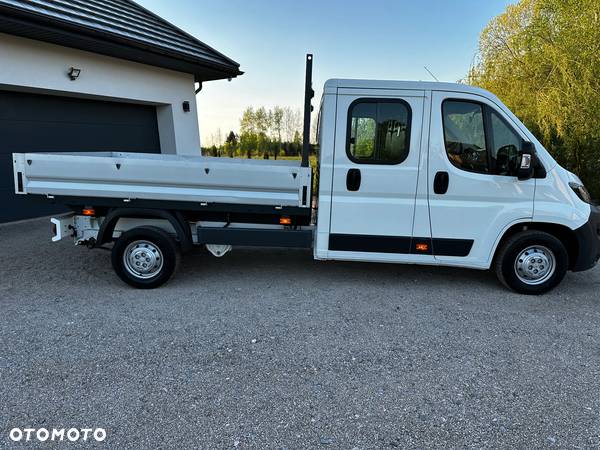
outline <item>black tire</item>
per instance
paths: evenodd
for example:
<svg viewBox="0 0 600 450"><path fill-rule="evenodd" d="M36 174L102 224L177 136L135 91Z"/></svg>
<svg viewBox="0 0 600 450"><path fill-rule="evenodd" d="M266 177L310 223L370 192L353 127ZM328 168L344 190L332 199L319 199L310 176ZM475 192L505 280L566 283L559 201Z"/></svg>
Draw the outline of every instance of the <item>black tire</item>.
<svg viewBox="0 0 600 450"><path fill-rule="evenodd" d="M548 292L558 285L563 279L568 269L569 257L566 249L562 242L553 235L539 231L532 230L520 232L509 238L498 251L494 264L494 269L499 280L507 287L521 294L532 295L540 295ZM546 269L547 273L543 277L541 273ZM523 253L533 248L533 252ZM535 260L536 255L540 256L540 259ZM527 264L533 259L533 265ZM549 266L546 261L553 262ZM546 268L553 267L552 271ZM542 278L536 279L537 275ZM535 274L531 272L537 270Z"/></svg>
<svg viewBox="0 0 600 450"><path fill-rule="evenodd" d="M124 282L138 289L153 289L161 286L170 279L176 270L179 260L179 251L177 243L168 233L157 227L146 226L133 229L122 234L113 247L111 258L113 267L116 273ZM143 264L153 264L151 268L139 268L140 272L136 276L133 261L138 265ZM130 261L124 256L126 252L131 254ZM133 260L139 256L139 260Z"/></svg>

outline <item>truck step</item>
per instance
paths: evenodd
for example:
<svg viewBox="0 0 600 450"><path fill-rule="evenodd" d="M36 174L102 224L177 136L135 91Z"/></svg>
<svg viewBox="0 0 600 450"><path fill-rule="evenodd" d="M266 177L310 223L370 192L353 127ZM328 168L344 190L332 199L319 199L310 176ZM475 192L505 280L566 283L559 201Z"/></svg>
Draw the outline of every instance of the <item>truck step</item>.
<svg viewBox="0 0 600 450"><path fill-rule="evenodd" d="M197 227L198 244L210 244L240 246L270 247L291 248L312 248L313 240L313 230L256 229L252 228L209 228Z"/></svg>

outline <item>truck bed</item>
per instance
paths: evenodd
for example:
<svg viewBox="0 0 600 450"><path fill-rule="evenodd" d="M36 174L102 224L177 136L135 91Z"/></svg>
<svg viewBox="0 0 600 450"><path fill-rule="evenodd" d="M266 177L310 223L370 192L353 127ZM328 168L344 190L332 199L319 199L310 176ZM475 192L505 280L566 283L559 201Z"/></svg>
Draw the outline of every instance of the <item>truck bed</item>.
<svg viewBox="0 0 600 450"><path fill-rule="evenodd" d="M15 191L19 194L34 194L50 196L97 197L108 198L243 204L278 206L310 207L311 189L311 168L302 168L299 161L250 160L245 159L171 155L109 152L91 152L87 153L27 153L13 154L13 161L15 180Z"/></svg>

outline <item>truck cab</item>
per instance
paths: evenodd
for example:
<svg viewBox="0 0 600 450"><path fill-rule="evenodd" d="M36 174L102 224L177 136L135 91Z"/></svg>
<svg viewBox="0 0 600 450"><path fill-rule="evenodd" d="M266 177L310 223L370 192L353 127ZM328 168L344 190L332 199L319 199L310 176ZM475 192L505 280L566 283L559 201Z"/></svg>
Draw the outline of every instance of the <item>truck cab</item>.
<svg viewBox="0 0 600 450"><path fill-rule="evenodd" d="M487 91L462 84L334 79L326 82L320 111L320 171L319 206L314 253L316 259L426 264L488 269L497 263L496 271L503 282L519 292L538 293L554 286L567 269L584 270L593 266L600 256L598 209L592 205L580 180L558 164L537 140L497 97ZM500 249L512 256L499 255Z"/></svg>

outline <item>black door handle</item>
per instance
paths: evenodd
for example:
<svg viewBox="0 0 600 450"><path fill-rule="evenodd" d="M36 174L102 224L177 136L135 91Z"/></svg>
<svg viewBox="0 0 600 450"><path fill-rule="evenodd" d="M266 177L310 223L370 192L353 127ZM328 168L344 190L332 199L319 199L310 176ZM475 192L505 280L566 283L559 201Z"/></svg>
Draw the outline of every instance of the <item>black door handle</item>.
<svg viewBox="0 0 600 450"><path fill-rule="evenodd" d="M449 185L449 174L446 172L437 172L434 181L434 190L435 194L443 195L447 193Z"/></svg>
<svg viewBox="0 0 600 450"><path fill-rule="evenodd" d="M347 186L347 190L354 192L360 190L361 180L361 173L359 169L350 169L347 174L346 184Z"/></svg>

